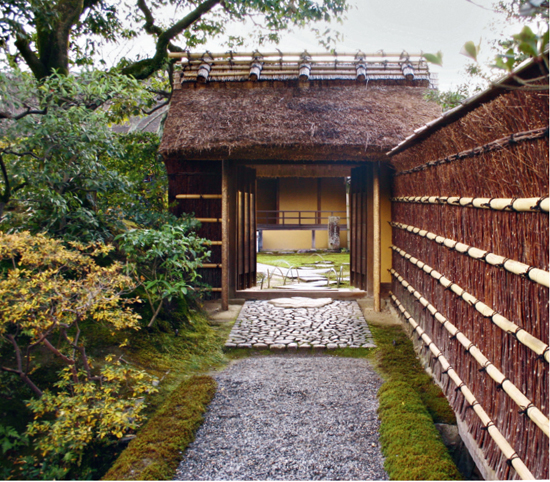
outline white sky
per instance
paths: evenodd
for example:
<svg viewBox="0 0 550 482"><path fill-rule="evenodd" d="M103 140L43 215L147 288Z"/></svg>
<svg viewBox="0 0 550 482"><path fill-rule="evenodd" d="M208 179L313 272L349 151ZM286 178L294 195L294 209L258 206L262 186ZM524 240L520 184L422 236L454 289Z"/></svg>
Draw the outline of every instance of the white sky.
<svg viewBox="0 0 550 482"><path fill-rule="evenodd" d="M368 53L382 50L393 53L399 53L405 50L411 53L433 53L443 51L443 68L430 64L430 69L439 74L439 86L441 90L448 90L464 83L472 83L471 78L465 75L465 66L472 61L459 53L465 41L481 42L480 64L489 64L495 56L490 49L490 41L499 37L507 37L522 30L520 26L506 24L503 14L493 12L492 3L497 0L393 0L348 0L351 6L342 25L334 23L331 27L342 33L344 37L336 46L336 50L351 52L361 50ZM278 46L263 46L260 51L274 51L276 47L283 51L323 51L312 32L305 30L284 33ZM151 39L145 38L123 48L119 47L108 56L132 55L140 52L142 56L153 53L153 43ZM201 51L223 52L229 50L221 38L195 49ZM234 27L228 27L228 32L242 34L250 27L238 24ZM254 44L236 50L250 51L256 49ZM174 18L173 10L168 16ZM322 28L321 24L312 27Z"/></svg>
<svg viewBox="0 0 550 482"><path fill-rule="evenodd" d="M387 52L398 53L405 50L411 53L443 51L443 68L430 64L430 69L439 74L439 85L441 90L447 90L462 83L472 81L465 75L464 66L472 60L459 53L465 42L471 40L477 43L482 40L481 63L489 63L495 56L490 50L489 41L496 38L501 34L509 35L520 31L521 27L505 25L502 14L495 13L491 7L494 0L473 0L479 7L465 0L349 0L350 8L342 25L334 24L333 27L344 35L343 41L336 45L336 50L352 52L359 50L366 52L375 52L382 49ZM278 48L283 51L300 51L306 49L310 51L323 51L313 33L302 30L284 34ZM210 51L225 51L220 42L210 42L207 46ZM260 50L269 51L275 48L266 47ZM492 32L490 25L496 23L495 27Z"/></svg>

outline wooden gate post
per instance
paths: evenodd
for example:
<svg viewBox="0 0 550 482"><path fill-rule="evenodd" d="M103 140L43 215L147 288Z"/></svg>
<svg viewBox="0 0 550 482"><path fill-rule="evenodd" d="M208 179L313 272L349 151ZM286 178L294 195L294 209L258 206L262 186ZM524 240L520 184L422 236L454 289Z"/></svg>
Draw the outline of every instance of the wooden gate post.
<svg viewBox="0 0 550 482"><path fill-rule="evenodd" d="M373 250L373 291L374 311L380 312L381 308L380 292L381 274L381 245L380 206L380 161L373 165Z"/></svg>
<svg viewBox="0 0 550 482"><path fill-rule="evenodd" d="M229 277L230 269L229 265L230 261L229 250L229 241L230 237L229 233L230 229L229 196L230 184L228 164L229 161L223 159L222 164L222 281L221 308L224 312L228 310L229 296Z"/></svg>

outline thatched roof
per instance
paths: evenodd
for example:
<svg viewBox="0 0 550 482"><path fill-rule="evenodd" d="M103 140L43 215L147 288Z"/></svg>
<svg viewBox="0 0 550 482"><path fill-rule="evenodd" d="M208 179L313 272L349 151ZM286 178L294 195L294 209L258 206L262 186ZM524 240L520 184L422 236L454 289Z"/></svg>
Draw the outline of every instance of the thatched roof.
<svg viewBox="0 0 550 482"><path fill-rule="evenodd" d="M221 159L288 160L373 160L383 158L385 153L412 133L415 128L440 115L440 107L423 99L427 81L404 81L395 86L396 81L377 84L338 80L312 81L305 84L295 80L284 81L242 82L214 82L201 85L196 84L174 91L160 149L165 157L181 156L187 159L217 160Z"/></svg>

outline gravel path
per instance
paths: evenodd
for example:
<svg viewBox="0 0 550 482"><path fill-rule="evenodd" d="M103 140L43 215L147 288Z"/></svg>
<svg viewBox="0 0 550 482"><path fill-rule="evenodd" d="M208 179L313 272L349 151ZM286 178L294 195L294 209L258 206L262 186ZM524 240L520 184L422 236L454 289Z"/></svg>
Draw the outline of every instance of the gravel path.
<svg viewBox="0 0 550 482"><path fill-rule="evenodd" d="M176 480L388 480L378 442L377 398L376 394L381 382L366 360L327 356L307 356L299 355L253 357L237 361L215 377L219 386L194 443L189 446L176 475Z"/></svg>

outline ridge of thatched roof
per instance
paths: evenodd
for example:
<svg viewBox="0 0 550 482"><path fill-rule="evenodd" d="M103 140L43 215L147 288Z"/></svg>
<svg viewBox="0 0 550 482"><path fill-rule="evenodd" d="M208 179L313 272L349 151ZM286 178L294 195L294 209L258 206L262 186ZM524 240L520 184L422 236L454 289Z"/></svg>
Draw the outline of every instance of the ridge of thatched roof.
<svg viewBox="0 0 550 482"><path fill-rule="evenodd" d="M179 155L189 159L217 160L221 159L290 160L371 160L384 158L385 152L403 140L414 129L440 114L440 107L422 98L428 83L412 84L418 86L390 85L337 81L316 81L305 84L296 80L281 82L217 82L192 86L174 91L159 151L166 157Z"/></svg>
<svg viewBox="0 0 550 482"><path fill-rule="evenodd" d="M292 52L233 52L215 53L207 52L201 53L181 52L171 53L170 56L179 59L174 88L179 88L181 84L192 82L225 82L277 80L327 80L331 79L354 80L362 82L376 80L417 80L432 81L428 65L422 54L410 54L405 51L398 53L387 53L380 51L373 53L365 53L359 50L353 53L339 52L309 53L305 51L300 53Z"/></svg>

